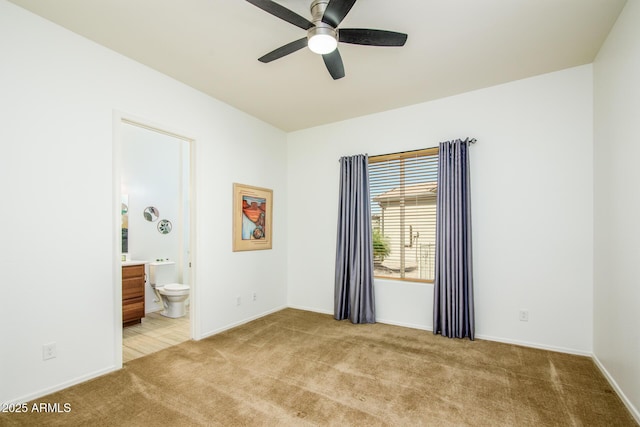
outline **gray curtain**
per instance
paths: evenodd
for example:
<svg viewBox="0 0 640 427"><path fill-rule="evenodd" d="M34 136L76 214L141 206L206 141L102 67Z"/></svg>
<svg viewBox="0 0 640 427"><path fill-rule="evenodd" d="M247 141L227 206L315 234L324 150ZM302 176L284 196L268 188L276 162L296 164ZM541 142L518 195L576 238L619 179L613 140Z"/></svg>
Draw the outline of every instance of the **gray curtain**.
<svg viewBox="0 0 640 427"><path fill-rule="evenodd" d="M334 316L337 320L350 319L352 323L375 323L375 317L373 283L373 262L372 233L369 192L368 155L356 155L340 158L340 190L335 275Z"/></svg>
<svg viewBox="0 0 640 427"><path fill-rule="evenodd" d="M436 250L434 292L434 321L433 332L444 336L461 338L468 337L473 341L475 329L474 314L471 233L470 181L469 172L469 159L468 155L469 141L455 140L457 141L440 143L439 150L436 228Z"/></svg>

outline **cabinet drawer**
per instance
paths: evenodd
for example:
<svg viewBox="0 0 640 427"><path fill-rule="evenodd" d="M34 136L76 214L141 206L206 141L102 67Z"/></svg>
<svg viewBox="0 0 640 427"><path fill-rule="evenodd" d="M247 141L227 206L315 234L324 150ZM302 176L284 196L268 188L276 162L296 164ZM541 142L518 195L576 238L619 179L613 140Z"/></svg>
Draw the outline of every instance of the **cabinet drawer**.
<svg viewBox="0 0 640 427"><path fill-rule="evenodd" d="M144 317L145 311L144 303L144 299L145 298L141 297L123 301L123 307L122 305L123 313L123 324L133 320L137 320Z"/></svg>
<svg viewBox="0 0 640 427"><path fill-rule="evenodd" d="M126 266L122 267L122 277L123 279L127 279L136 277L140 277L144 278L145 274L145 265L143 264L141 265Z"/></svg>
<svg viewBox="0 0 640 427"><path fill-rule="evenodd" d="M123 301L127 299L139 297L143 297L145 289L145 282L143 277L141 278L137 278L123 279L122 284L122 297Z"/></svg>

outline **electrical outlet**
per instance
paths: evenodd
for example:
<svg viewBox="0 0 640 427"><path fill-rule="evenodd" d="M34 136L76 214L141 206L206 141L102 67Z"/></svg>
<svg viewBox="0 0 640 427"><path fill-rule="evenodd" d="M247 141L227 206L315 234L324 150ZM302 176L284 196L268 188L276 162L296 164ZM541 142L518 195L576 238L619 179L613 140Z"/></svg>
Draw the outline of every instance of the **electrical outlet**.
<svg viewBox="0 0 640 427"><path fill-rule="evenodd" d="M519 320L524 322L528 322L529 318L529 314L528 310L520 310L519 313Z"/></svg>
<svg viewBox="0 0 640 427"><path fill-rule="evenodd" d="M242 297L238 296L236 298L236 305L239 306L241 305L241 298Z"/></svg>
<svg viewBox="0 0 640 427"><path fill-rule="evenodd" d="M254 302L257 301L257 292L254 292L252 297Z"/></svg>
<svg viewBox="0 0 640 427"><path fill-rule="evenodd" d="M53 343L45 344L42 346L43 356L43 360L46 360L51 359L56 357L57 355L56 343L54 341Z"/></svg>

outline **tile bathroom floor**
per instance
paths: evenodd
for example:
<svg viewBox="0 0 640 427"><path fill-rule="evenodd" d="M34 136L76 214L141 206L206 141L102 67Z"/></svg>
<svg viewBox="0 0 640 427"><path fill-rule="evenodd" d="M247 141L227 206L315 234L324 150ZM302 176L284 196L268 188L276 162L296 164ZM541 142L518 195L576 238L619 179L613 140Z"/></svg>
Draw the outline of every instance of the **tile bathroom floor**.
<svg viewBox="0 0 640 427"><path fill-rule="evenodd" d="M123 361L124 363L178 344L190 340L189 312L183 317L175 319L162 316L157 312L147 313L140 324L126 327L123 330Z"/></svg>

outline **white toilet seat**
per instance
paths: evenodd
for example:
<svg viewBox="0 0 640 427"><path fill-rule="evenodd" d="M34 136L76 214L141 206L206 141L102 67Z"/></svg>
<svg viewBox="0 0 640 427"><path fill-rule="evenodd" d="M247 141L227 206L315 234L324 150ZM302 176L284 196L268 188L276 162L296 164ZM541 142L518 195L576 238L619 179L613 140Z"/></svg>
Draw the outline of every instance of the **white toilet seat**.
<svg viewBox="0 0 640 427"><path fill-rule="evenodd" d="M158 288L158 290L161 294L169 296L173 295L176 296L185 295L189 293L190 287L187 285L175 283L171 283Z"/></svg>

